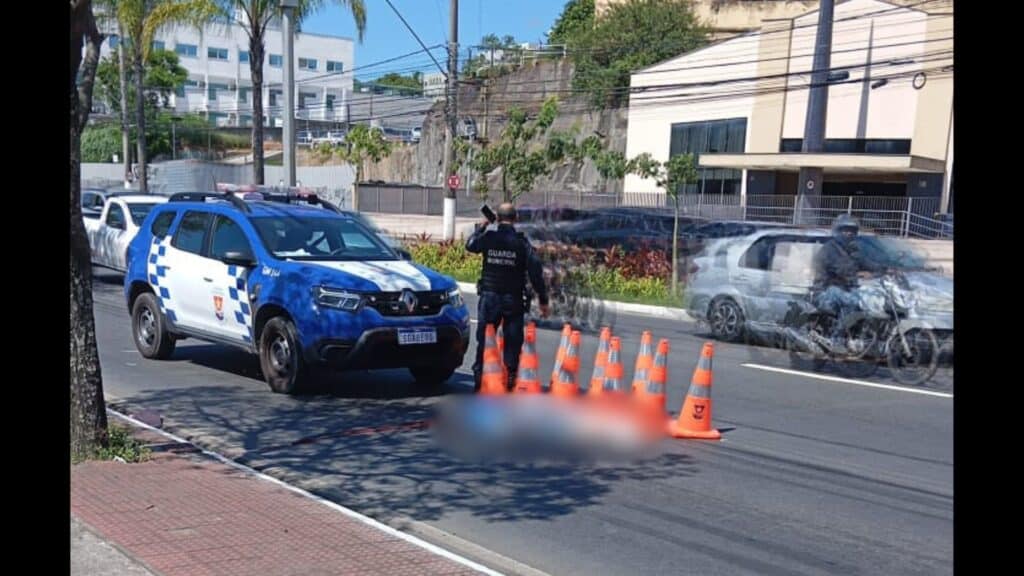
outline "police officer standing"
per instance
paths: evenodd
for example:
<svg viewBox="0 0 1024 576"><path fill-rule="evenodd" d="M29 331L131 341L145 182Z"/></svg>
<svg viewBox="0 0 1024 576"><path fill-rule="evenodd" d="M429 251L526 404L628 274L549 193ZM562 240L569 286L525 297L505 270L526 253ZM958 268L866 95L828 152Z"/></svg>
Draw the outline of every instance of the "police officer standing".
<svg viewBox="0 0 1024 576"><path fill-rule="evenodd" d="M524 334L524 315L526 311L525 284L527 277L538 298L542 317L546 317L549 311L547 290L543 278L542 266L525 236L515 231L516 209L511 203L502 203L497 210L497 224L486 220L478 226L466 243L467 252L482 254L483 258L481 278L478 283L478 322L476 334L477 345L473 369L476 391L480 390L482 374L486 324L501 325L505 342L503 359L508 372L508 387L514 386Z"/></svg>

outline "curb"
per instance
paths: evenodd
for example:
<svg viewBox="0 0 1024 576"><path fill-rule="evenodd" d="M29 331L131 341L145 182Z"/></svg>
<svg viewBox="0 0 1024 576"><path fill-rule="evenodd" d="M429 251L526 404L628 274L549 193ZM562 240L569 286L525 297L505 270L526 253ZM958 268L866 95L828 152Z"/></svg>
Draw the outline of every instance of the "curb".
<svg viewBox="0 0 1024 576"><path fill-rule="evenodd" d="M656 306L633 303L629 303L606 300L601 300L601 304L607 308L617 313L623 313L649 317L669 319L683 322L694 323L698 321L684 310L660 306ZM463 293L476 294L476 285L471 283L457 282L458 286Z"/></svg>

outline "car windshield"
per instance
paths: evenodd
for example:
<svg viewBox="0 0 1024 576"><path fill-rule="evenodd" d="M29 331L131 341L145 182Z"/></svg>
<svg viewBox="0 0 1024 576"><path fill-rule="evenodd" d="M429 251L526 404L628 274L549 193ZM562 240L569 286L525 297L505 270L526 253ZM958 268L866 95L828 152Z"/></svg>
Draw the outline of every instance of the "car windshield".
<svg viewBox="0 0 1024 576"><path fill-rule="evenodd" d="M133 223L137 226L141 225L141 224L152 209L157 204L147 203L128 203L128 207Z"/></svg>
<svg viewBox="0 0 1024 576"><path fill-rule="evenodd" d="M370 230L354 220L347 218L323 217L274 217L255 217L251 219L264 245L276 258L298 260L358 261L373 260L397 260L398 256Z"/></svg>
<svg viewBox="0 0 1024 576"><path fill-rule="evenodd" d="M862 255L865 259L875 264L888 268L907 270L920 270L926 268L925 259L920 255L915 253L910 246L898 240L890 238L882 238L875 236L863 235L857 237L856 241Z"/></svg>

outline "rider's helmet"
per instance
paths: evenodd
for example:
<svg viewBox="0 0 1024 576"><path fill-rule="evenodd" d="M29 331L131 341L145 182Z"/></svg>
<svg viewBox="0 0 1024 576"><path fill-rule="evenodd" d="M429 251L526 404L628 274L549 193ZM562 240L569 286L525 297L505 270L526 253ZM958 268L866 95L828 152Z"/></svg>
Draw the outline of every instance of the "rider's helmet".
<svg viewBox="0 0 1024 576"><path fill-rule="evenodd" d="M848 214L841 214L833 221L832 232L834 237L843 245L849 245L857 236L859 232L859 225L856 219Z"/></svg>

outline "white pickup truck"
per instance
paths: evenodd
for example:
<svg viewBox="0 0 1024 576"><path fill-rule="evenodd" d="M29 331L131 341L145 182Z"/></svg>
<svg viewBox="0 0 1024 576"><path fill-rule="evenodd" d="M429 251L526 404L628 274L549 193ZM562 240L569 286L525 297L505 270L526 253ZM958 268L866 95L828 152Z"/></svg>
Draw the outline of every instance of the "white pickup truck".
<svg viewBox="0 0 1024 576"><path fill-rule="evenodd" d="M84 222L90 245L93 264L124 272L126 268L126 253L128 245L135 236L146 216L155 205L167 202L167 197L152 195L120 195L108 199L98 217L89 215L83 216Z"/></svg>

